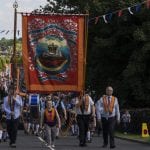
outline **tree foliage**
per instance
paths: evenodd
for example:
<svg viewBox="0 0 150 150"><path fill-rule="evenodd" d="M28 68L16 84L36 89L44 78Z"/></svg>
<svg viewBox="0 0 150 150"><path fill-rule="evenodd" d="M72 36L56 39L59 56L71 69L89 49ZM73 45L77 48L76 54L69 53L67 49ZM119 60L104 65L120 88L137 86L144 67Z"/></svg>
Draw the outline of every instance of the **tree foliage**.
<svg viewBox="0 0 150 150"><path fill-rule="evenodd" d="M0 72L2 69L3 71L5 67L6 66L4 65L9 63L12 56L13 50L13 45L14 47L13 43L13 39L8 39L2 38L0 41L0 56L1 54L0 61ZM22 39L20 38L21 39L17 39L16 44L16 61L18 64L22 64L22 59L21 55L22 47Z"/></svg>

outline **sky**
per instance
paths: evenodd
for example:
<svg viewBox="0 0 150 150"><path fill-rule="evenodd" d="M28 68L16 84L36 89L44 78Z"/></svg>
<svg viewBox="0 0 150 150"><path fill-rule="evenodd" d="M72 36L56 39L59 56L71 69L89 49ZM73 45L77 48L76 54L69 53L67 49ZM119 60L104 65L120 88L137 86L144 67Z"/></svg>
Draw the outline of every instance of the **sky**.
<svg viewBox="0 0 150 150"><path fill-rule="evenodd" d="M0 0L0 40L3 36L4 37L8 39L13 39L14 22L14 12L13 3L16 1L14 0ZM30 12L34 10L35 9L40 8L40 6L45 6L47 4L47 0L16 0L18 4L17 12ZM21 37L22 33L21 34L22 30L21 15L22 14L17 14L17 30L19 30L19 35L17 31L17 38L20 37Z"/></svg>

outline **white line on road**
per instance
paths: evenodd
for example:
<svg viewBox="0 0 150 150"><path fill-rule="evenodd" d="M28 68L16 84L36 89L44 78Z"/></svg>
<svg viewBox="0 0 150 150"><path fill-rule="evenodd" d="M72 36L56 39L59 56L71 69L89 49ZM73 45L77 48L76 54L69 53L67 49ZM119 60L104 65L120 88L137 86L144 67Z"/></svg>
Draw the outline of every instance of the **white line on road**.
<svg viewBox="0 0 150 150"><path fill-rule="evenodd" d="M40 137L37 138L41 141L41 142L45 144L45 146L49 148L51 150L56 150L50 146L48 146L46 142Z"/></svg>

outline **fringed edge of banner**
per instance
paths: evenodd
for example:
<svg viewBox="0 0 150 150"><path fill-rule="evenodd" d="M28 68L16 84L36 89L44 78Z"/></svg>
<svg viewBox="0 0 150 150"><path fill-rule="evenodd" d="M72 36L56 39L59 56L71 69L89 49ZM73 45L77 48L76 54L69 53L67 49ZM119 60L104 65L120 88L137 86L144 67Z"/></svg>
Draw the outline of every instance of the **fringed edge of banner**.
<svg viewBox="0 0 150 150"><path fill-rule="evenodd" d="M61 15L66 16L89 16L89 14L70 14L62 13L58 13L44 12L17 12L17 14L20 14L24 16L37 15L48 15L52 16L54 15L63 16Z"/></svg>

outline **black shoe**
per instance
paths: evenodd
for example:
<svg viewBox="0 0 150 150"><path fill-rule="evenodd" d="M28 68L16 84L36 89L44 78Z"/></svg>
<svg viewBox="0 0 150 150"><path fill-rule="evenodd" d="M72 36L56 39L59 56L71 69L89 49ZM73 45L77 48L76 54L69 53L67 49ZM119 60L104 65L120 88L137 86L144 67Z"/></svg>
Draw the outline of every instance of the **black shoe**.
<svg viewBox="0 0 150 150"><path fill-rule="evenodd" d="M105 144L101 146L103 147L101 148L106 148L108 146Z"/></svg>
<svg viewBox="0 0 150 150"><path fill-rule="evenodd" d="M114 145L109 147L112 149L116 147L115 145Z"/></svg>
<svg viewBox="0 0 150 150"><path fill-rule="evenodd" d="M92 141L93 140L89 139L88 138L87 143L91 143Z"/></svg>
<svg viewBox="0 0 150 150"><path fill-rule="evenodd" d="M3 139L4 142L6 142L6 139Z"/></svg>
<svg viewBox="0 0 150 150"><path fill-rule="evenodd" d="M79 146L83 147L83 143L79 143Z"/></svg>
<svg viewBox="0 0 150 150"><path fill-rule="evenodd" d="M12 142L9 142L9 146L13 145L12 144Z"/></svg>
<svg viewBox="0 0 150 150"><path fill-rule="evenodd" d="M83 143L83 147L86 147L88 145L85 143Z"/></svg>
<svg viewBox="0 0 150 150"><path fill-rule="evenodd" d="M37 133L34 135L39 136L39 134Z"/></svg>
<svg viewBox="0 0 150 150"><path fill-rule="evenodd" d="M16 148L16 144L14 143L12 143L11 146L12 148Z"/></svg>
<svg viewBox="0 0 150 150"><path fill-rule="evenodd" d="M80 143L79 146L84 147L88 146L84 143Z"/></svg>
<svg viewBox="0 0 150 150"><path fill-rule="evenodd" d="M79 146L83 147L87 145L85 144L87 143L81 142L80 141Z"/></svg>

